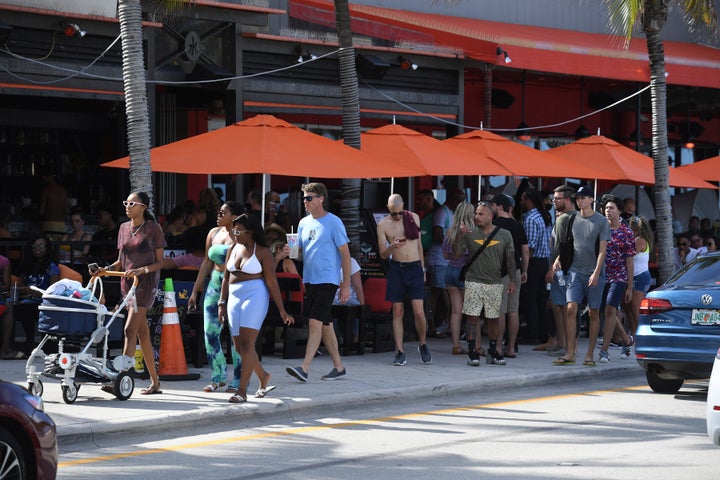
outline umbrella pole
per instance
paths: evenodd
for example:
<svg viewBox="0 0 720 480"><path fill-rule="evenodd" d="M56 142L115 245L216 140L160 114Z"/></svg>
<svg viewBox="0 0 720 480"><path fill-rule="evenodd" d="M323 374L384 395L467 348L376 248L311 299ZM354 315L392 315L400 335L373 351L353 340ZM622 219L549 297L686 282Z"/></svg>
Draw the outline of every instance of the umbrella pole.
<svg viewBox="0 0 720 480"><path fill-rule="evenodd" d="M391 177L390 188L390 193L393 194L394 192L394 177Z"/></svg>
<svg viewBox="0 0 720 480"><path fill-rule="evenodd" d="M262 192L263 192L262 196L261 219L261 224L264 230L265 226L265 218L266 206L265 197L268 190L269 179L270 175L268 174L262 174Z"/></svg>
<svg viewBox="0 0 720 480"><path fill-rule="evenodd" d="M482 198L481 194L482 182L482 175L478 175L478 193L477 191L478 200L479 202Z"/></svg>
<svg viewBox="0 0 720 480"><path fill-rule="evenodd" d="M595 205L595 210L597 210L598 205L599 205L597 200L598 188L598 179L594 179L594 197L596 202Z"/></svg>

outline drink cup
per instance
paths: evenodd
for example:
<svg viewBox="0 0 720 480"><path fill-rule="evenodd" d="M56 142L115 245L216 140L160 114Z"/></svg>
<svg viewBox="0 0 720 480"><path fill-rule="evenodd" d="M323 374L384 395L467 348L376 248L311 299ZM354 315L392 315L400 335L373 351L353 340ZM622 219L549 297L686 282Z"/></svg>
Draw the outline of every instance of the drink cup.
<svg viewBox="0 0 720 480"><path fill-rule="evenodd" d="M17 303L19 299L19 294L17 284L16 284L11 287L11 302L13 303Z"/></svg>
<svg viewBox="0 0 720 480"><path fill-rule="evenodd" d="M288 256L292 259L299 259L299 239L297 233L289 233L291 234L286 234L287 238L287 243L290 250L290 255Z"/></svg>

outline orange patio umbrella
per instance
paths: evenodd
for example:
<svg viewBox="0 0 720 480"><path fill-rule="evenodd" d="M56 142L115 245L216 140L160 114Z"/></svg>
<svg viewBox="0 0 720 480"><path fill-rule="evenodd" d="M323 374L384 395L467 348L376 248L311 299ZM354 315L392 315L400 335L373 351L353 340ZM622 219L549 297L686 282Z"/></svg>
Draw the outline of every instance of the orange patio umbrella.
<svg viewBox="0 0 720 480"><path fill-rule="evenodd" d="M707 181L720 181L720 156L716 156L676 168L676 170L687 173Z"/></svg>
<svg viewBox="0 0 720 480"><path fill-rule="evenodd" d="M533 177L582 178L586 179L603 178L602 171L594 168L585 162L563 158L544 151L534 149L485 130L477 130L447 139L443 142L472 151L496 162L511 171L513 175Z"/></svg>
<svg viewBox="0 0 720 480"><path fill-rule="evenodd" d="M401 160L403 164L414 169L422 169L425 175L501 175L510 176L514 174L491 158L455 146L421 133L396 124L391 124L367 131L361 134L361 148L363 152L391 161L396 160Z"/></svg>
<svg viewBox="0 0 720 480"><path fill-rule="evenodd" d="M614 180L620 183L651 185L655 184L654 167L653 159L601 135L584 138L567 145L551 149L548 152L572 161L585 164L597 165L604 173L596 179ZM701 179L692 175L674 168L669 167L669 185L676 187L701 188L718 188Z"/></svg>
<svg viewBox="0 0 720 480"><path fill-rule="evenodd" d="M307 177L334 178L397 177L424 175L424 171L417 166L407 165L400 159L380 158L299 128L272 115L258 115L249 119L215 130L151 149L151 171L164 172L205 174L229 174L252 173ZM106 167L129 168L129 156L102 164Z"/></svg>

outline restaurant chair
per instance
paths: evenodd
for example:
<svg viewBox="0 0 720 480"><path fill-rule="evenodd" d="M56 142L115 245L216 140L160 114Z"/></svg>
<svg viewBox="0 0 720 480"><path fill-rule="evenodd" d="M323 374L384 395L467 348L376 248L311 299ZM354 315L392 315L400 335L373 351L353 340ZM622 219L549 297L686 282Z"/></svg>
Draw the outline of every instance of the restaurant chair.
<svg viewBox="0 0 720 480"><path fill-rule="evenodd" d="M387 283L385 278L375 277L367 277L363 285L366 305L370 308L364 317L366 332L365 331L366 342L374 353L389 352L394 351L395 347L392 324L392 303L385 299L386 287Z"/></svg>
<svg viewBox="0 0 720 480"><path fill-rule="evenodd" d="M268 310L258 341L261 342L256 346L259 354L274 355L277 336L279 331L282 344L282 358L286 359L293 358L304 358L308 335L308 329L303 317L304 299L304 287L301 276L295 274L282 272L276 274L285 310L296 319L294 325L288 326L284 324L274 303L271 301Z"/></svg>

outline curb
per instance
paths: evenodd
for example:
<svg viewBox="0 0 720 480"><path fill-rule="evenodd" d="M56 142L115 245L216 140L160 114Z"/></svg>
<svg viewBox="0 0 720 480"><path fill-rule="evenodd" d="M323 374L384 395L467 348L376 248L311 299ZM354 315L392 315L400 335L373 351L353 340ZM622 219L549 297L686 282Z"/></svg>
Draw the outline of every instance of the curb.
<svg viewBox="0 0 720 480"><path fill-rule="evenodd" d="M370 404L391 400L413 400L477 392L489 392L513 388L542 385L549 385L592 377L638 373L642 370L635 361L624 365L615 364L596 368L578 366L572 367L558 367L554 370L540 373L516 374L500 377L479 377L475 380L372 390L361 393L356 392L326 395L319 399L295 397L266 397L261 403L251 402L231 407L224 401L210 402L205 406L188 411L172 412L160 416L152 414L119 420L95 421L58 427L58 441L67 444L91 439L96 436L117 435L135 433L139 430L151 430L155 433L174 430L182 426L196 425L200 422L209 424L230 419L262 419L271 423L273 419L281 418L291 420L297 416L344 405ZM487 368L505 368L492 366Z"/></svg>

